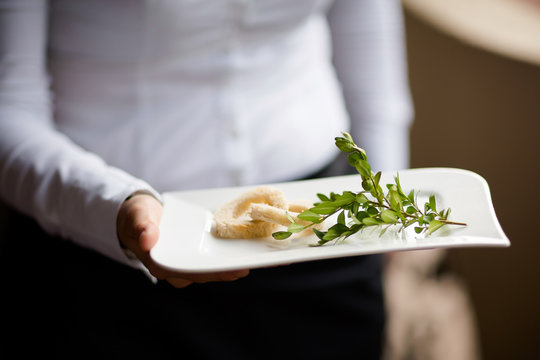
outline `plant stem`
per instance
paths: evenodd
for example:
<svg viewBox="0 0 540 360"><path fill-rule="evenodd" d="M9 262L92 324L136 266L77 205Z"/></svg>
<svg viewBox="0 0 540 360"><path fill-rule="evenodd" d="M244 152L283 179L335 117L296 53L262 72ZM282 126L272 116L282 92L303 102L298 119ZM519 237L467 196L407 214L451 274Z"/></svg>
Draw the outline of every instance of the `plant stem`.
<svg viewBox="0 0 540 360"><path fill-rule="evenodd" d="M457 222L446 220L440 219L436 220L438 221L445 224L452 225L467 226L467 223L461 222Z"/></svg>

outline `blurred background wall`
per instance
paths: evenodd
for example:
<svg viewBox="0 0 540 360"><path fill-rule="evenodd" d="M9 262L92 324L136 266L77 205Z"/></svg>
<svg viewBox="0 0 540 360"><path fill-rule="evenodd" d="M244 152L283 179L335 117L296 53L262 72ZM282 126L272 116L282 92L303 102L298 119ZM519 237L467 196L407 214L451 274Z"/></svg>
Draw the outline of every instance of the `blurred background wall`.
<svg viewBox="0 0 540 360"><path fill-rule="evenodd" d="M540 59L521 57L468 40L466 32L451 32L447 26L439 26L429 15L419 11L417 1L404 1L411 86L416 112L412 136L411 167L447 166L469 169L482 175L489 182L496 212L505 232L512 242L512 247L503 249L462 249L449 251L449 266L465 280L475 308L483 359L540 359L540 238L539 234L540 210ZM505 26L504 21L495 26L499 29ZM540 35L535 39L540 47ZM520 38L518 34L514 34L517 43ZM536 9L540 20L540 6Z"/></svg>

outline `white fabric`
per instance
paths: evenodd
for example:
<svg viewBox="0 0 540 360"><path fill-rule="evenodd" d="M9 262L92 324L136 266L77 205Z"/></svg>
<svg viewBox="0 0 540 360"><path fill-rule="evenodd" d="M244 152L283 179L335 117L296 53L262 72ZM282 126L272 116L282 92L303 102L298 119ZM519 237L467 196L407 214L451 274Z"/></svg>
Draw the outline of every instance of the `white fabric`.
<svg viewBox="0 0 540 360"><path fill-rule="evenodd" d="M131 193L138 190L149 191L157 197L164 191L280 181L302 177L319 169L337 155L332 139L351 124L353 133L378 170L407 167L408 131L411 113L404 58L401 12L398 0L339 0L335 2L314 0L0 0L0 182L2 199L35 219L50 233L60 235L124 263L130 263L116 240L115 220L119 205Z"/></svg>

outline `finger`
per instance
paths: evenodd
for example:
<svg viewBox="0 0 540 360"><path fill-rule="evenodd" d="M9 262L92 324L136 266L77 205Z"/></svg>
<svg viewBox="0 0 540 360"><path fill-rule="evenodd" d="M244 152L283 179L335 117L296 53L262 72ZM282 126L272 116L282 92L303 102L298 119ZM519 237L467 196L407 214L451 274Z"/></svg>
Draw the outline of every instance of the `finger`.
<svg viewBox="0 0 540 360"><path fill-rule="evenodd" d="M142 230L139 235L138 240L139 244L139 248L144 252L148 252L154 247L157 242L159 238L159 227L154 223L151 222L143 225L141 223Z"/></svg>
<svg viewBox="0 0 540 360"><path fill-rule="evenodd" d="M241 278L245 277L249 275L250 271L249 269L240 269L242 270L238 270L231 272L225 273L226 278L228 277L232 280L237 280Z"/></svg>
<svg viewBox="0 0 540 360"><path fill-rule="evenodd" d="M162 205L154 198L147 195L136 195L123 203L119 211L117 218L117 230L119 239L133 251L138 249L133 249L134 246L139 246L139 239L144 231L147 230L152 233L150 239L154 238L153 232L159 229L148 228L151 223L155 226L159 224L162 212ZM154 245L157 240L149 242L145 242L145 250Z"/></svg>
<svg viewBox="0 0 540 360"><path fill-rule="evenodd" d="M211 273L200 274L176 273L161 274L161 278L166 280L168 282L173 286L177 288L182 288L194 283L220 282L227 281L234 281L244 277L249 274L249 269L243 269L239 270L225 272Z"/></svg>
<svg viewBox="0 0 540 360"><path fill-rule="evenodd" d="M178 288L184 288L192 284L193 282L189 280L180 278L170 278L165 280L170 283L173 287Z"/></svg>

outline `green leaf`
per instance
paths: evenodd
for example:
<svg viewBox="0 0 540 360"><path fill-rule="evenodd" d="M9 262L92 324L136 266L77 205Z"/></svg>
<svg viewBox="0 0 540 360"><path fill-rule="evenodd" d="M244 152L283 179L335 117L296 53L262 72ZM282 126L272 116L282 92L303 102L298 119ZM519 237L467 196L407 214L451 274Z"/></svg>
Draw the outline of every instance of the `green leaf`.
<svg viewBox="0 0 540 360"><path fill-rule="evenodd" d="M370 217L370 215L366 212L368 211L360 211L356 214L356 218L360 221L362 221L363 218Z"/></svg>
<svg viewBox="0 0 540 360"><path fill-rule="evenodd" d="M360 206L361 205L357 202L353 203L351 211L352 212L351 216L357 213L358 213Z"/></svg>
<svg viewBox="0 0 540 360"><path fill-rule="evenodd" d="M295 223L295 221L293 217L292 217L288 211L286 211L286 215L288 220L290 221L288 222Z"/></svg>
<svg viewBox="0 0 540 360"><path fill-rule="evenodd" d="M400 195L405 196L403 190L401 186L399 177L399 173L397 173L394 177L394 181L396 185L396 189Z"/></svg>
<svg viewBox="0 0 540 360"><path fill-rule="evenodd" d="M349 140L344 138L339 137L335 137L335 144L339 149L341 151L345 153L351 153L355 151L355 148L353 143Z"/></svg>
<svg viewBox="0 0 540 360"><path fill-rule="evenodd" d="M432 211L436 212L436 202L435 195L430 195L429 200L429 205Z"/></svg>
<svg viewBox="0 0 540 360"><path fill-rule="evenodd" d="M414 190L411 190L408 195L407 197L410 202L414 204L415 202L415 194Z"/></svg>
<svg viewBox="0 0 540 360"><path fill-rule="evenodd" d="M366 217L361 220L363 224L368 226L379 225L379 222L374 218L370 217Z"/></svg>
<svg viewBox="0 0 540 360"><path fill-rule="evenodd" d="M312 229L315 234L318 238L322 240L325 234L326 233L319 230L314 228L315 229Z"/></svg>
<svg viewBox="0 0 540 360"><path fill-rule="evenodd" d="M364 226L364 224L355 224L350 227L347 235L346 235L347 237L355 233L356 233L361 230Z"/></svg>
<svg viewBox="0 0 540 360"><path fill-rule="evenodd" d="M318 214L314 212L309 209L305 210L297 216L298 218L299 219L316 223L320 221L321 220L321 216Z"/></svg>
<svg viewBox="0 0 540 360"><path fill-rule="evenodd" d="M425 229L422 227L414 227L415 232L418 234L419 234Z"/></svg>
<svg viewBox="0 0 540 360"><path fill-rule="evenodd" d="M369 163L365 160L359 160L356 162L356 166L355 166L360 175L364 177L370 177L371 175L371 168Z"/></svg>
<svg viewBox="0 0 540 360"><path fill-rule="evenodd" d="M380 181L380 180L382 173L381 171L380 171L376 173L374 177L374 183L375 185L379 185Z"/></svg>
<svg viewBox="0 0 540 360"><path fill-rule="evenodd" d="M451 208L447 208L445 212L444 210L442 215L441 216L441 217L443 220L447 220L451 211Z"/></svg>
<svg viewBox="0 0 540 360"><path fill-rule="evenodd" d="M362 186L364 190L369 191L373 188L373 183L371 179L364 179L366 180L362 181Z"/></svg>
<svg viewBox="0 0 540 360"><path fill-rule="evenodd" d="M345 225L345 213L342 211L338 216L337 223L344 225Z"/></svg>
<svg viewBox="0 0 540 360"><path fill-rule="evenodd" d="M395 224L398 220L399 218L396 212L391 210L383 210L381 213L381 218L383 221L384 222L388 224Z"/></svg>
<svg viewBox="0 0 540 360"><path fill-rule="evenodd" d="M365 204L369 201L367 197L362 193L358 193L356 197L356 202L360 204Z"/></svg>
<svg viewBox="0 0 540 360"><path fill-rule="evenodd" d="M367 212L369 216L375 216L379 214L379 212L376 207L371 206L367 208L366 212Z"/></svg>
<svg viewBox="0 0 540 360"><path fill-rule="evenodd" d="M340 223L336 223L336 224L329 228L326 233L323 237L323 240L332 240L341 237L344 233L348 231L350 229L345 225Z"/></svg>
<svg viewBox="0 0 540 360"><path fill-rule="evenodd" d="M287 232L293 233L297 233L303 231L305 228L305 226L297 223L293 223L289 225L287 229Z"/></svg>
<svg viewBox="0 0 540 360"><path fill-rule="evenodd" d="M325 195L321 193L317 193L317 197L322 201L330 201L330 199Z"/></svg>
<svg viewBox="0 0 540 360"><path fill-rule="evenodd" d="M348 191L346 192L345 192L341 195L337 196L337 197L332 203L334 206L339 207L353 203L356 199L356 198L355 194L349 191Z"/></svg>
<svg viewBox="0 0 540 360"><path fill-rule="evenodd" d="M389 195L389 200L391 208L396 211L400 211L402 207L401 199L397 191L393 189L391 190L389 190L388 197Z"/></svg>
<svg viewBox="0 0 540 360"><path fill-rule="evenodd" d="M408 206L406 209L406 213L410 215L414 214L415 212L416 214L416 208L415 210L414 206Z"/></svg>
<svg viewBox="0 0 540 360"><path fill-rule="evenodd" d="M336 233L328 231L328 232L325 233L322 239L322 240L329 241L333 240L339 237L341 235Z"/></svg>
<svg viewBox="0 0 540 360"><path fill-rule="evenodd" d="M428 236L439 229L446 224L436 220L432 220L429 224L427 234Z"/></svg>
<svg viewBox="0 0 540 360"><path fill-rule="evenodd" d="M363 159L361 154L357 152L352 152L354 153L350 153L347 157L348 162L351 167L356 167L358 161L362 161Z"/></svg>
<svg viewBox="0 0 540 360"><path fill-rule="evenodd" d="M370 165L363 154L359 152L354 152L348 155L348 162L350 166L355 167L362 177L370 177L371 175L371 167Z"/></svg>
<svg viewBox="0 0 540 360"><path fill-rule="evenodd" d="M292 233L287 231L277 231L279 232L275 232L272 234L273 238L274 238L278 240L282 240L286 239L292 235Z"/></svg>
<svg viewBox="0 0 540 360"><path fill-rule="evenodd" d="M343 137L352 143L354 143L354 141L352 137L349 133L345 132L342 132Z"/></svg>
<svg viewBox="0 0 540 360"><path fill-rule="evenodd" d="M339 208L332 203L333 202L328 202L324 201L309 209L314 213L324 215L328 215L333 213Z"/></svg>
<svg viewBox="0 0 540 360"><path fill-rule="evenodd" d="M375 197L378 201L380 203L382 203L384 198L384 194L382 189L380 185L375 185L370 191L370 192L374 198Z"/></svg>

